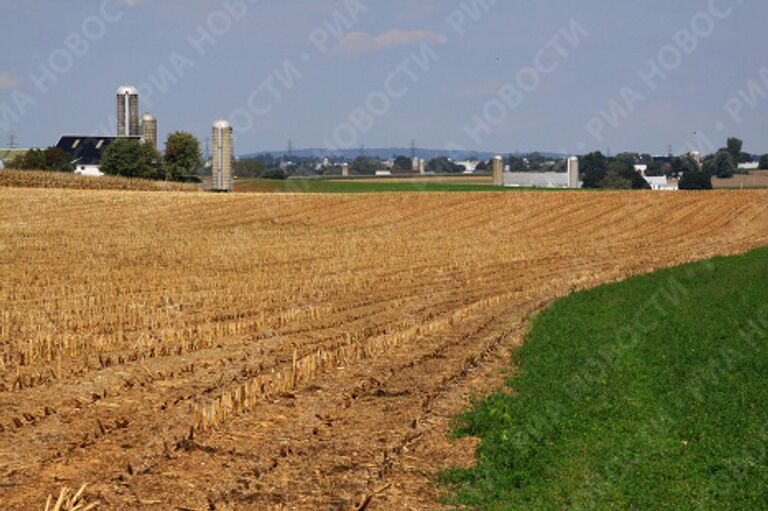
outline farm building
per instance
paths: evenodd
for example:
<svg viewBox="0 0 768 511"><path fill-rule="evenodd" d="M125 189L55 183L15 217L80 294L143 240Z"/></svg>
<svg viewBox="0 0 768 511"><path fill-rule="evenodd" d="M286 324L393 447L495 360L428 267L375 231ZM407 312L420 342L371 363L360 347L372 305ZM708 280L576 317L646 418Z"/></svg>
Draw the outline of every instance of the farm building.
<svg viewBox="0 0 768 511"><path fill-rule="evenodd" d="M678 185L676 182L672 182L665 176L644 176L644 178L650 185L652 190L663 191L673 191L678 190Z"/></svg>
<svg viewBox="0 0 768 511"><path fill-rule="evenodd" d="M100 176L104 175L100 169L100 161L105 151L113 142L119 138L127 138L137 140L142 140L139 136L130 137L92 136L82 135L66 135L61 137L56 147L69 154L75 166L74 173L89 176Z"/></svg>
<svg viewBox="0 0 768 511"><path fill-rule="evenodd" d="M503 174L503 185L509 187L551 188L581 188L581 183L579 180L579 161L577 157L572 157L568 159L566 172L556 172L552 171L536 172L511 172L505 171Z"/></svg>

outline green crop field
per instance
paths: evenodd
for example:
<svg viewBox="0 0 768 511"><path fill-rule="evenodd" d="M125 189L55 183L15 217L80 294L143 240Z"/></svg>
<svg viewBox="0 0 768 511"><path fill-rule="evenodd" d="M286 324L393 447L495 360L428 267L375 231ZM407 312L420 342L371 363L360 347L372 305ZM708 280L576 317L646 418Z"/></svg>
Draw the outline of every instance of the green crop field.
<svg viewBox="0 0 768 511"><path fill-rule="evenodd" d="M236 181L235 190L241 192L301 193L361 193L384 192L457 192L480 191L507 191L513 189L482 184L452 183L448 182L398 181L389 182L360 180L299 179L277 180L251 179L245 179Z"/></svg>
<svg viewBox="0 0 768 511"><path fill-rule="evenodd" d="M535 319L525 343L515 354L508 389L481 401L458 421L457 434L481 437L476 467L469 469L454 469L442 475L452 503L480 509L517 510L587 509L644 510L766 509L768 498L768 248L741 256L691 264L574 294L553 304Z"/></svg>

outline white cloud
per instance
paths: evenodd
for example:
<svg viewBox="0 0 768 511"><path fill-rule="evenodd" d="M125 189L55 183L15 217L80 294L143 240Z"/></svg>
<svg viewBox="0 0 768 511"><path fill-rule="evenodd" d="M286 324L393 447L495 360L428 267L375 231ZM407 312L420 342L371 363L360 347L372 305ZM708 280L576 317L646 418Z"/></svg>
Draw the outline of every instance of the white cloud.
<svg viewBox="0 0 768 511"><path fill-rule="evenodd" d="M24 82L24 81L7 72L0 72L0 90L6 90L15 89Z"/></svg>
<svg viewBox="0 0 768 511"><path fill-rule="evenodd" d="M405 47L421 43L438 44L444 44L447 39L445 35L426 30L404 31L394 29L375 36L362 32L351 32L341 39L334 49L334 53L347 56L354 56L389 49Z"/></svg>

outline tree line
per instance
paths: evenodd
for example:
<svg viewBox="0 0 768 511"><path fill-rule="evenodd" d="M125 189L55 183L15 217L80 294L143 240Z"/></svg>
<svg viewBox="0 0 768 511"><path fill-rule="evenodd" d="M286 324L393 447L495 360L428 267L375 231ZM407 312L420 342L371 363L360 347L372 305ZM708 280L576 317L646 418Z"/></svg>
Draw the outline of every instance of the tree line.
<svg viewBox="0 0 768 511"><path fill-rule="evenodd" d="M168 135L164 152L162 156L155 148L136 139L120 138L113 141L105 150L100 162L100 169L104 174L111 175L155 180L178 181L189 180L189 176L196 175L203 165L199 142L192 134L180 131ZM32 149L8 162L8 168L23 170L41 170L55 172L73 172L76 168L69 153L53 146L45 149Z"/></svg>

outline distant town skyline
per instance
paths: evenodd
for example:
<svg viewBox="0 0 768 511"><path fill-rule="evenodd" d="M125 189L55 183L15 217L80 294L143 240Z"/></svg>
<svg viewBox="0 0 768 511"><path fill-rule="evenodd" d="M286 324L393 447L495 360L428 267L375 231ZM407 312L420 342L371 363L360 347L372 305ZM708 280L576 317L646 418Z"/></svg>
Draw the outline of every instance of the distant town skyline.
<svg viewBox="0 0 768 511"><path fill-rule="evenodd" d="M692 150L712 152L732 135L743 139L748 152L768 152L765 122L768 111L768 69L761 35L768 5L757 0L648 1L640 3L552 0L518 3L483 0L374 1L370 0L221 0L104 0L40 1L0 0L7 21L0 35L5 51L0 58L0 148L13 136L19 147L54 145L61 134L116 134L115 92L121 84L139 87L141 113L150 112L158 118L160 146L170 131L192 131L204 146L214 119L227 118L233 126L236 154L278 151L292 141L294 148L407 147L414 137L421 148L488 152L543 151L567 154L631 150L656 154Z"/></svg>

